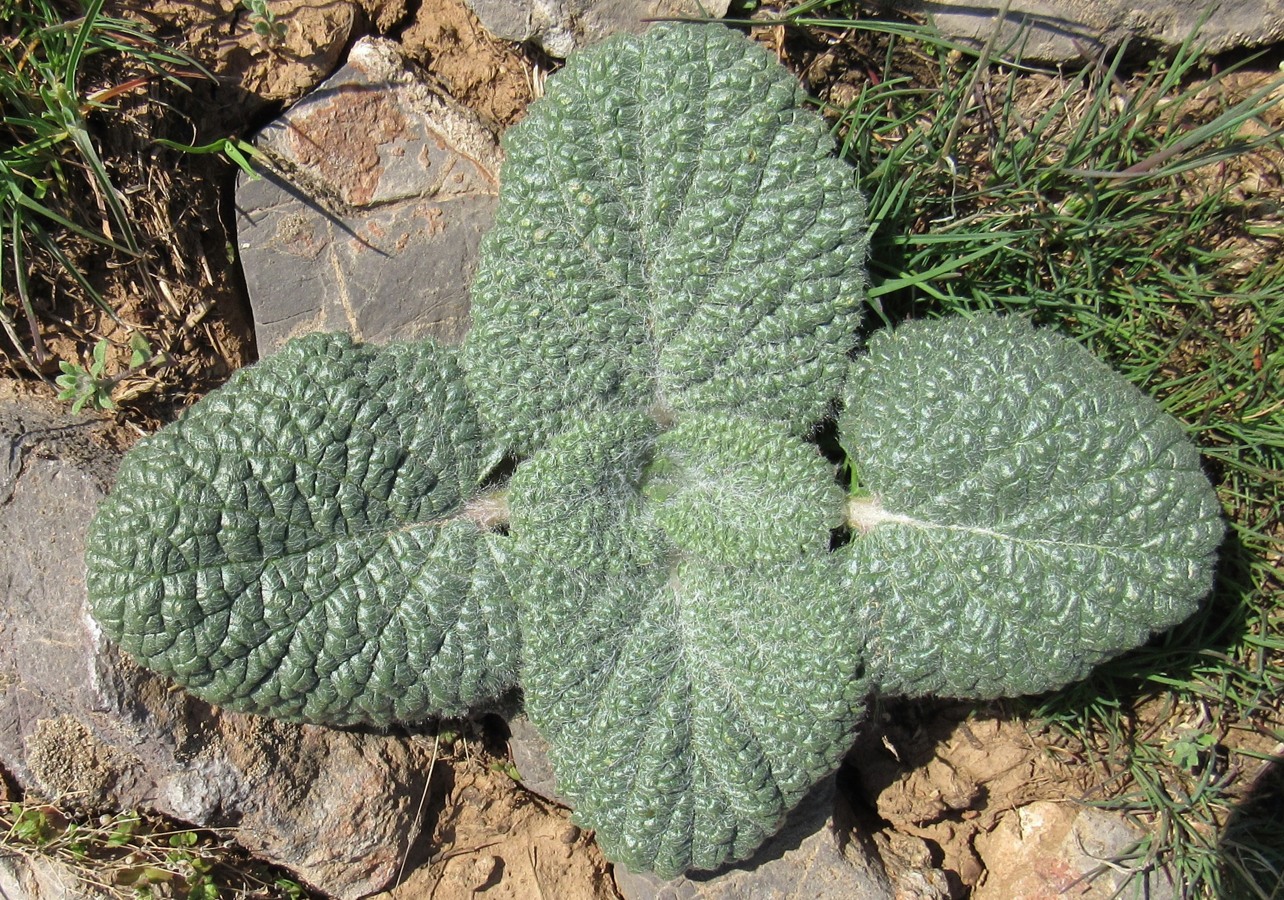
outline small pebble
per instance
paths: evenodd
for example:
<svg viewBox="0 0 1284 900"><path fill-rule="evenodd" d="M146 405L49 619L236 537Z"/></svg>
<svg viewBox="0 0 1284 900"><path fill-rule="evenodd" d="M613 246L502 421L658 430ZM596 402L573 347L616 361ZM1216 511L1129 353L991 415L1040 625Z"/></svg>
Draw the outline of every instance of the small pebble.
<svg viewBox="0 0 1284 900"><path fill-rule="evenodd" d="M473 876L471 880L472 890L477 891L488 886L497 871L501 869L503 862L499 856L490 855L477 858L473 865Z"/></svg>

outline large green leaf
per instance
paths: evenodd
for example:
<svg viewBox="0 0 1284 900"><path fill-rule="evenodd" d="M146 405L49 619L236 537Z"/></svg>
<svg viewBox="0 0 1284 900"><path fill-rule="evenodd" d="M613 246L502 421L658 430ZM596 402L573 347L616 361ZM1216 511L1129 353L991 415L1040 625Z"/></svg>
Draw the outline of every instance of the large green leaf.
<svg viewBox="0 0 1284 900"><path fill-rule="evenodd" d="M840 427L863 491L849 506L854 538L844 549L850 590L868 623L870 669L883 691L987 698L1041 692L1083 677L1094 664L1136 646L1191 614L1211 587L1215 551L1224 531L1215 494L1200 469L1199 455L1175 419L1080 346L1020 319L991 317L913 323L877 334L855 369Z"/></svg>
<svg viewBox="0 0 1284 900"><path fill-rule="evenodd" d="M685 411L736 411L805 429L825 415L846 374L865 281L866 225L853 171L832 157L834 146L824 121L799 105L804 99L796 80L764 50L722 26L665 25L638 36L621 36L572 58L548 83L547 93L505 137L506 156L497 223L485 240L473 294L473 326L465 350L466 368L486 421L518 452L528 453L566 425L599 411L645 411L661 423Z"/></svg>
<svg viewBox="0 0 1284 900"><path fill-rule="evenodd" d="M520 467L512 483L513 536L524 558L521 613L525 634L523 680L528 714L550 742L558 786L612 859L641 870L672 874L691 869L709 869L750 855L815 783L838 767L863 714L864 682L859 679L863 643L827 546L828 524L822 521L804 549L791 540L787 554L719 563L724 548L715 542L707 558L698 544L678 547L652 509L660 501L639 489L662 446L642 439L652 427L643 415L603 416L570 428ZM725 443L719 452L733 483L738 472ZM830 474L814 470L823 489ZM667 482L685 490L670 469ZM708 467L687 468L696 476Z"/></svg>
<svg viewBox="0 0 1284 900"><path fill-rule="evenodd" d="M87 554L91 604L106 634L143 665L174 678L200 697L240 710L329 724L412 722L439 714L457 714L514 686L520 650L511 594L495 562L500 538L483 530L476 486L492 450L483 437L451 351L431 345L355 346L344 336L318 335L298 340L209 395L173 425L144 440L124 458L115 488L91 524Z"/></svg>

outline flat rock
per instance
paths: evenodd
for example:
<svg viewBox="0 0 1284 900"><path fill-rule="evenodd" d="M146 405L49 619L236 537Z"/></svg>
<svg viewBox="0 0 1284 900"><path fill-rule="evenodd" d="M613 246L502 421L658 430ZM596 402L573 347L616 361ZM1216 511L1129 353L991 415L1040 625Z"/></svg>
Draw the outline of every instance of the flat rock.
<svg viewBox="0 0 1284 900"><path fill-rule="evenodd" d="M994 46L995 55L1018 56L1028 60L1065 61L1091 57L1135 38L1177 47L1198 30L1197 44L1209 53L1270 44L1284 39L1284 0L1169 0L1011 0ZM988 40L995 32L1003 6L999 0L892 0L884 4L902 13L928 17L946 35L980 44Z"/></svg>
<svg viewBox="0 0 1284 900"><path fill-rule="evenodd" d="M649 19L666 18L715 18L726 15L730 0L466 0L485 28L496 37L520 42L531 41L538 43L551 55L564 58L572 52L620 32L636 33L644 30Z"/></svg>
<svg viewBox="0 0 1284 900"><path fill-rule="evenodd" d="M1117 897L1145 897L1151 900L1172 900L1180 894L1164 870L1135 870L1128 857L1145 835L1120 813L1068 802L1037 801L1002 814L991 832L976 837L976 851L986 866L986 875L971 895L976 900L1007 900L1014 897L1070 897L1101 900Z"/></svg>
<svg viewBox="0 0 1284 900"><path fill-rule="evenodd" d="M447 342L459 342L468 327L468 292L482 235L491 227L497 200L500 154L496 140L477 119L423 82L389 41L363 37L338 72L258 134L254 142L267 160L261 179L240 178L236 197L238 244L249 293L260 356L270 354L291 337L315 331L347 331L366 342L434 337Z"/></svg>
<svg viewBox="0 0 1284 900"><path fill-rule="evenodd" d="M51 857L38 855L25 856L13 853L0 856L0 898L16 900L110 900L110 895L106 891L87 883L73 869Z"/></svg>
<svg viewBox="0 0 1284 900"><path fill-rule="evenodd" d="M557 791L555 774L548 756L549 745L533 724L523 715L519 714L508 719L510 734L508 745L510 756L519 777L519 783L528 791L553 803L563 806L570 805Z"/></svg>
<svg viewBox="0 0 1284 900"><path fill-rule="evenodd" d="M94 809L150 809L200 827L235 828L237 840L256 855L294 870L305 881L341 898L358 898L394 881L407 848L420 832L416 806L424 790L428 761L413 742L382 735L291 725L221 711L172 688L166 680L138 669L104 641L88 614L83 559L86 528L111 479L117 457L96 440L102 425L24 401L0 401L0 582L7 591L0 618L0 764L26 792Z"/></svg>

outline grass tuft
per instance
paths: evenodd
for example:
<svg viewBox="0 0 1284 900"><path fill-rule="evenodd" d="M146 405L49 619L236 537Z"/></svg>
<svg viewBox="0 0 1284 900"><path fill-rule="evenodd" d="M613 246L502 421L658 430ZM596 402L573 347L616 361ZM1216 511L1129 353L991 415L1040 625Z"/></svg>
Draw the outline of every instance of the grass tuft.
<svg viewBox="0 0 1284 900"><path fill-rule="evenodd" d="M57 0L0 0L0 247L0 323L15 351L30 368L39 369L48 358L37 316L33 273L49 263L68 276L81 293L114 318L115 314L83 270L70 245L78 239L128 259L138 259L142 252L126 203L102 160L88 121L95 114L109 112L115 99L159 80L182 84L174 73L193 69L194 62L168 49L136 23L103 15L103 0L87 0L85 5ZM107 60L124 63L125 76L103 87L86 85L86 70Z"/></svg>

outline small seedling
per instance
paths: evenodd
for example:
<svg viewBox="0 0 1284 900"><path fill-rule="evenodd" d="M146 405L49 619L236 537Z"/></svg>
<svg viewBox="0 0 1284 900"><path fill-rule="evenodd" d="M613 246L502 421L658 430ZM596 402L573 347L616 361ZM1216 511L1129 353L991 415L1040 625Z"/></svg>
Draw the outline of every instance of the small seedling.
<svg viewBox="0 0 1284 900"><path fill-rule="evenodd" d="M58 832L56 825L46 809L38 806L26 806L12 801L8 806L9 814L9 824L8 835L18 841L39 846L44 845L54 838Z"/></svg>
<svg viewBox="0 0 1284 900"><path fill-rule="evenodd" d="M505 776L515 782L521 782L521 776L519 771L515 764L509 760L495 760L490 765L490 771L495 774Z"/></svg>
<svg viewBox="0 0 1284 900"><path fill-rule="evenodd" d="M110 345L107 340L98 340L92 351L89 367L65 361L59 363L62 373L54 381L59 390L58 400L71 402L73 414L78 413L87 405L102 410L113 410L118 408L111 395L116 385L155 362L157 358L148 341L139 332L134 332L129 339L130 359L129 368L114 376L106 376L107 353Z"/></svg>
<svg viewBox="0 0 1284 900"><path fill-rule="evenodd" d="M242 0L242 6L249 14L249 20L253 31L270 47L277 47L284 42L286 34L285 24L279 20L269 6L269 0Z"/></svg>
<svg viewBox="0 0 1284 900"><path fill-rule="evenodd" d="M55 384L61 389L58 395L59 400L72 402L72 413L78 413L87 405L103 410L114 410L116 406L111 396L111 390L116 381L104 376L109 345L106 340L99 340L94 347L89 368L63 360L59 363L62 373L55 380Z"/></svg>
<svg viewBox="0 0 1284 900"><path fill-rule="evenodd" d="M1173 763L1180 768L1193 771L1200 766L1206 753L1217 745L1217 738L1212 734L1188 728L1182 730L1178 736L1168 743L1167 747L1172 756Z"/></svg>

